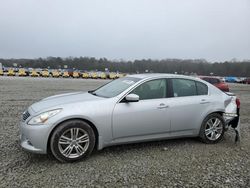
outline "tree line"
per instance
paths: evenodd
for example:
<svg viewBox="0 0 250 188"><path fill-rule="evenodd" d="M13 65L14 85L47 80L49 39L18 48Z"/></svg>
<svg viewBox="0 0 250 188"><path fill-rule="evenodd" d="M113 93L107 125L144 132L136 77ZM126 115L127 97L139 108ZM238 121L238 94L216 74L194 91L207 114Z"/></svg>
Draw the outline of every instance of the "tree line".
<svg viewBox="0 0 250 188"><path fill-rule="evenodd" d="M43 68L58 69L62 69L66 67L70 69L87 70L87 71L94 70L105 71L106 67L110 71L116 72L117 71L127 73L141 73L146 72L169 73L187 74L210 75L229 76L250 77L250 61L232 61L218 62L210 63L203 59L168 59L158 60L146 59L129 61L121 60L109 60L105 58L83 57L75 58L77 57L60 58L62 57L46 57L48 58L26 59L0 59L0 62L6 67L13 67L13 65L18 67L31 68Z"/></svg>

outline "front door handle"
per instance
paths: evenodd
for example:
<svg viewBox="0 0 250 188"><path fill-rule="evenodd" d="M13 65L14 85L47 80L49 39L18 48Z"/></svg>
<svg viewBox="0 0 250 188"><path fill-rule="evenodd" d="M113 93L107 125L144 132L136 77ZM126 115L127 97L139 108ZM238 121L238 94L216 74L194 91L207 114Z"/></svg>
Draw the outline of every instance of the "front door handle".
<svg viewBox="0 0 250 188"><path fill-rule="evenodd" d="M169 106L163 103L162 103L156 108L161 109L168 108Z"/></svg>

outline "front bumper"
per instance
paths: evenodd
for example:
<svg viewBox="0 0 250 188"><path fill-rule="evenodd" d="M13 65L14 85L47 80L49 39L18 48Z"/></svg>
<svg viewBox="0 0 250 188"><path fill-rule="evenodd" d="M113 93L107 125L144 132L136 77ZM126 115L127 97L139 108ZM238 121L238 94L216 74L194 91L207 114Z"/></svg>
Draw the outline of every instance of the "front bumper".
<svg viewBox="0 0 250 188"><path fill-rule="evenodd" d="M50 126L48 125L29 125L24 122L20 122L20 144L23 149L27 151L35 153L46 154L47 152L47 146L50 130Z"/></svg>

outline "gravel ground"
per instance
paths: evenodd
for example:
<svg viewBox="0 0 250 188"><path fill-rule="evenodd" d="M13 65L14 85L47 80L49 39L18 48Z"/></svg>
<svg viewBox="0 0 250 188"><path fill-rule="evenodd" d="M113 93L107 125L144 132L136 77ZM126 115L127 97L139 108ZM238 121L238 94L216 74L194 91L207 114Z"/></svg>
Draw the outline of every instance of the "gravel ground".
<svg viewBox="0 0 250 188"><path fill-rule="evenodd" d="M42 155L32 154L22 151L18 143L18 123L22 112L32 103L48 96L61 93L82 90L87 90L95 88L107 82L100 80L34 78L33 78L0 77L0 183L0 187L235 187L250 187L250 85L230 85L232 91L236 93L240 98L242 103L241 108L242 138L241 143L234 144L234 133L231 129L226 133L224 139L219 143L215 145L207 145L202 143L197 139L181 139L117 146L106 148L101 151L96 151L88 158L80 162L69 164L61 164L54 159L46 155Z"/></svg>

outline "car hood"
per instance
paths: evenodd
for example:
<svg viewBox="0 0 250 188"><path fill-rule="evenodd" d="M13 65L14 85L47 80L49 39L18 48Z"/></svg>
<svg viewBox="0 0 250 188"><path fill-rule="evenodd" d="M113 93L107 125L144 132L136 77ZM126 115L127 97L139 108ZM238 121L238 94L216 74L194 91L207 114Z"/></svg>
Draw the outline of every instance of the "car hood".
<svg viewBox="0 0 250 188"><path fill-rule="evenodd" d="M75 92L73 93L69 93L57 95L51 96L41 100L41 101L34 103L31 107L31 109L35 112L44 111L42 110L48 109L66 104L78 102L90 101L97 100L102 100L105 98L98 97L91 94L87 92Z"/></svg>

